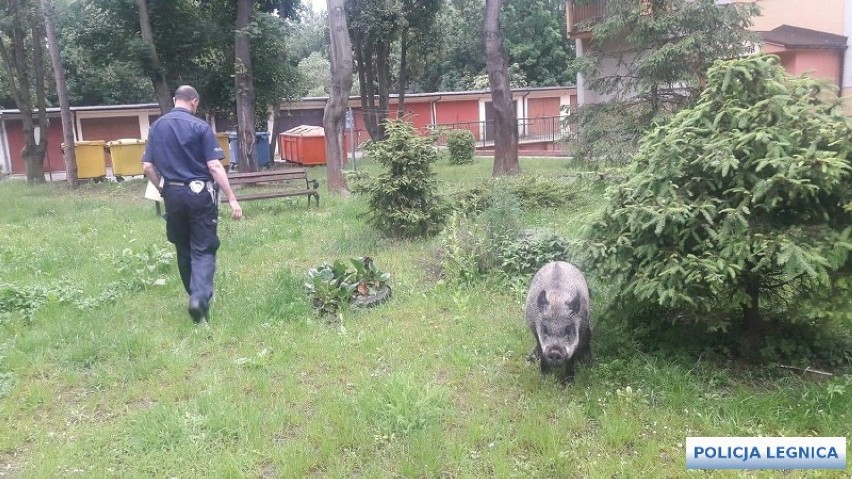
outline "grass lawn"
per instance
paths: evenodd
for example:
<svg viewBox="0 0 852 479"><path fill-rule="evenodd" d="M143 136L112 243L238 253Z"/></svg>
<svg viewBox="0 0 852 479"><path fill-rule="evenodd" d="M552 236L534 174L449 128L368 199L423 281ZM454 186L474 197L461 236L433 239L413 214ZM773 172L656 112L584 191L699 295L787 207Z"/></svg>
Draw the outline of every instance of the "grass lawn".
<svg viewBox="0 0 852 479"><path fill-rule="evenodd" d="M598 478L718 477L848 477L846 471L685 471L686 436L848 436L852 419L852 375L820 381L784 370L771 374L728 370L704 361L686 362L646 355L625 346L630 341L600 322L594 329L595 367L579 371L576 384L562 389L525 359L534 342L522 318L523 292L481 286L461 289L435 283L426 273L436 240L416 242L383 239L365 223L366 198L322 195L320 208L308 207L304 198L244 203L245 220L233 223L222 207L217 284L210 331L197 332L186 312L186 300L162 221L143 198L143 180L84 185L74 193L60 185L28 187L20 181L0 181L0 343L0 478L113 477L285 477L498 477ZM372 255L380 269L392 273L393 299L379 308L345 313L341 322L315 317L302 288L307 270L322 262ZM603 201L602 188L588 187L571 208L528 212L527 221L573 238ZM490 176L491 160L479 159L471 166L436 165L443 192L456 191ZM529 159L521 162L524 171L557 176L571 173L566 159ZM324 168L312 168L308 177L325 180ZM377 166L359 160L357 168L377 172ZM607 298L601 285L592 305L595 322L596 298Z"/></svg>

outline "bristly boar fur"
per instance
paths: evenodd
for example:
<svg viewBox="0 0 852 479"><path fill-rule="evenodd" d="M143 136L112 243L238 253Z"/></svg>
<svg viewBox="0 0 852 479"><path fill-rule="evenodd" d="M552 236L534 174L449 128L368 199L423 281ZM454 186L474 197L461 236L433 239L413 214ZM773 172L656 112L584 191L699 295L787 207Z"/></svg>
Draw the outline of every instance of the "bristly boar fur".
<svg viewBox="0 0 852 479"><path fill-rule="evenodd" d="M527 295L525 313L527 322L536 341L535 350L530 354L530 359L539 358L542 373L555 372L562 384L573 382L577 358L587 364L591 364L591 336L589 316L590 306L588 287L582 272L570 263L557 261L546 264L534 275Z"/></svg>

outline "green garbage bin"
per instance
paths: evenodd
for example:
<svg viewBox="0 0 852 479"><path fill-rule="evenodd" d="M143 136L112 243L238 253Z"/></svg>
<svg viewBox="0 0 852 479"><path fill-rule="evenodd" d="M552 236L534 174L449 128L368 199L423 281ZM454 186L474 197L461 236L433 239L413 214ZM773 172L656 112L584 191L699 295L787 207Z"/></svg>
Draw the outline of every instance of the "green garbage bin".
<svg viewBox="0 0 852 479"><path fill-rule="evenodd" d="M106 178L106 163L104 146L106 142L99 140L95 141L81 141L75 142L75 153L77 165L77 175L79 179L91 179L98 183Z"/></svg>
<svg viewBox="0 0 852 479"><path fill-rule="evenodd" d="M117 181L123 181L124 177L143 175L142 160L146 144L146 140L136 139L121 139L113 141L107 142L106 146L109 150L112 162L112 171Z"/></svg>

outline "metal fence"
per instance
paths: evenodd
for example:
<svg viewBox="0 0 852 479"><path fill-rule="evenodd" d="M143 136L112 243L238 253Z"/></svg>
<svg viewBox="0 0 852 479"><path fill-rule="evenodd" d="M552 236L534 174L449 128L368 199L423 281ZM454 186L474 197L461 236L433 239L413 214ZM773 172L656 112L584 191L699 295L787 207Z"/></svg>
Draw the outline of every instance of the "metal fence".
<svg viewBox="0 0 852 479"><path fill-rule="evenodd" d="M549 116L525 118L518 118L518 138L519 144L556 144L571 136L573 129L572 115L564 116ZM438 132L437 145L446 146L447 132L451 130L467 130L473 134L477 148L483 148L494 147L494 121L478 121L476 122L462 122L431 124L426 127L429 131Z"/></svg>
<svg viewBox="0 0 852 479"><path fill-rule="evenodd" d="M562 116L547 116L524 118L518 118L519 145L540 144L544 146L556 145L569 141L576 133L576 112L572 109ZM447 134L450 130L467 130L473 134L477 148L490 148L494 146L494 121L476 121L474 122L461 122L430 124L420 131L423 136L433 133L437 133L437 146L446 146ZM346 130L345 148L350 152L353 145L356 150L360 150L363 143L371 139L366 129Z"/></svg>

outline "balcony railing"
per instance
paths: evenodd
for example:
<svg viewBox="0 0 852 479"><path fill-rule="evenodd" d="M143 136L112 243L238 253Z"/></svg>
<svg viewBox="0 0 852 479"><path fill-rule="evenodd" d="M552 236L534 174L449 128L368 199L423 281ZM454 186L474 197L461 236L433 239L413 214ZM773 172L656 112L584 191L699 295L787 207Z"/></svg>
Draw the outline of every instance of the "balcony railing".
<svg viewBox="0 0 852 479"><path fill-rule="evenodd" d="M570 122L559 116L544 116L546 117L518 118L519 144L555 144L570 136L572 128ZM489 148L494 146L494 121L480 121L478 122L464 122L433 124L427 126L427 130L443 132L438 136L437 145L446 146L446 130L467 130L473 134L477 148Z"/></svg>
<svg viewBox="0 0 852 479"><path fill-rule="evenodd" d="M593 23L603 17L607 14L607 4L606 0L568 0L568 17L567 22L569 33L589 32L589 24Z"/></svg>

